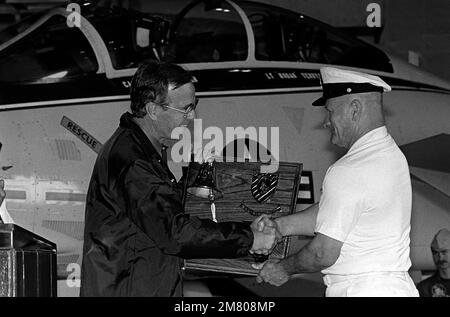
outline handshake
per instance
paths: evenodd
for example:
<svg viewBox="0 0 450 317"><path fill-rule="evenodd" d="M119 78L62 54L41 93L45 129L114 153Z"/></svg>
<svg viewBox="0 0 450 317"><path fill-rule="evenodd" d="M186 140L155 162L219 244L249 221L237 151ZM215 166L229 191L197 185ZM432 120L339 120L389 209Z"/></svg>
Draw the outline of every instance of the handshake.
<svg viewBox="0 0 450 317"><path fill-rule="evenodd" d="M266 215L262 215L254 220L251 226L254 236L254 241L250 253L268 255L282 238L281 232L277 222L270 218ZM262 263L251 264L253 268L259 271L256 279L257 283L266 282L276 286L279 286L285 283L289 280L290 276L282 264L280 260L272 260L268 260Z"/></svg>
<svg viewBox="0 0 450 317"><path fill-rule="evenodd" d="M250 253L255 254L267 255L271 253L273 249L281 239L282 236L278 227L277 223L266 215L262 215L254 220L251 226L254 238L253 244Z"/></svg>

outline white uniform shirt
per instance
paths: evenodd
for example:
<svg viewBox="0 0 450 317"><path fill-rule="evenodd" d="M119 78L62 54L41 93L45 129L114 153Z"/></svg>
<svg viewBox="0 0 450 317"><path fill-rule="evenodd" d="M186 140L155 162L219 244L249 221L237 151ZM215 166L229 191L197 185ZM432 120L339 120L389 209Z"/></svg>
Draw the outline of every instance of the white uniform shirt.
<svg viewBox="0 0 450 317"><path fill-rule="evenodd" d="M377 272L407 271L411 265L409 256L411 207L412 201L411 183L407 161L384 126L369 132L355 142L346 155L341 158L329 168L324 178L315 231L343 242L341 253L335 264L321 272L321 273L344 275Z"/></svg>

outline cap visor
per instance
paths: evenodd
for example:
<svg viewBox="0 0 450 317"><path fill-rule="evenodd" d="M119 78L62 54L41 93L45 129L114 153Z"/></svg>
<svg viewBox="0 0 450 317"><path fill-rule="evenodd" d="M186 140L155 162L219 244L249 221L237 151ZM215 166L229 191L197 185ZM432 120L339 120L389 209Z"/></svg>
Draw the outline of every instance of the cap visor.
<svg viewBox="0 0 450 317"><path fill-rule="evenodd" d="M324 106L326 101L325 98L322 97L316 100L311 104L314 106Z"/></svg>

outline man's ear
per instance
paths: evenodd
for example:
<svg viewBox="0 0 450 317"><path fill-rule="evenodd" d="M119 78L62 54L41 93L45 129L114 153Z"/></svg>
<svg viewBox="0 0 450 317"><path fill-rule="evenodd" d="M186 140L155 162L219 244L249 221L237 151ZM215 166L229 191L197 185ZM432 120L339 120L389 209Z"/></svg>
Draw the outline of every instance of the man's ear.
<svg viewBox="0 0 450 317"><path fill-rule="evenodd" d="M149 115L151 119L156 120L157 118L157 106L156 104L152 102L148 102L145 106L147 114Z"/></svg>
<svg viewBox="0 0 450 317"><path fill-rule="evenodd" d="M362 105L361 101L357 99L353 99L350 104L352 119L354 121L358 121L361 116L362 112Z"/></svg>

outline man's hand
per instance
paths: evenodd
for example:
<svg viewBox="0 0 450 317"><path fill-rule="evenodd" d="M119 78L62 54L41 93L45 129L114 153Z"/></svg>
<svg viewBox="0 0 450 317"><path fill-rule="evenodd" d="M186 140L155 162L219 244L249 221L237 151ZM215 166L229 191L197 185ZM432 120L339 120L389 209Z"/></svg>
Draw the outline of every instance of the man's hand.
<svg viewBox="0 0 450 317"><path fill-rule="evenodd" d="M259 274L256 278L257 282L260 283L264 281L275 286L280 286L288 281L290 276L286 271L279 260L269 260L263 263L252 264L253 268L260 270Z"/></svg>
<svg viewBox="0 0 450 317"><path fill-rule="evenodd" d="M254 229L258 231L263 232L266 226L267 227L272 228L276 228L278 232L280 232L279 228L276 222L272 219L271 219L269 215L264 214L256 218L252 223L252 229Z"/></svg>
<svg viewBox="0 0 450 317"><path fill-rule="evenodd" d="M0 179L0 205L1 205L3 201L6 196L6 192L4 190L4 180Z"/></svg>
<svg viewBox="0 0 450 317"><path fill-rule="evenodd" d="M251 228L253 232L254 238L252 249L251 248L250 253L262 254L265 255L269 254L279 241L282 237L278 229L277 223L268 217L269 216L264 215L255 219L251 225Z"/></svg>

